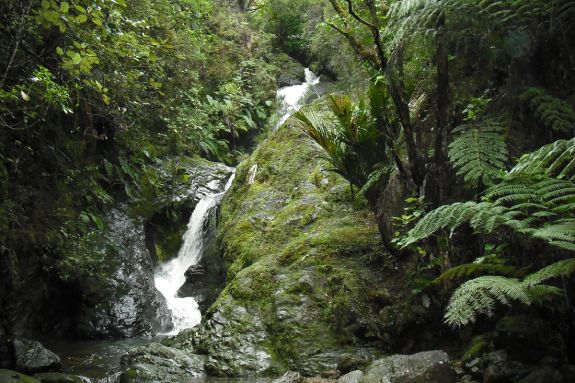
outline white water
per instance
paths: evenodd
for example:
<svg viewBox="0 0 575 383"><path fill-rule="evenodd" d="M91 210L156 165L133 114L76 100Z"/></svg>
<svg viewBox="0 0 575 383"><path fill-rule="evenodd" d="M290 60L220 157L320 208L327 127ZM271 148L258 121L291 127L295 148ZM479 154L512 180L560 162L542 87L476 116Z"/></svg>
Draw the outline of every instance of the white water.
<svg viewBox="0 0 575 383"><path fill-rule="evenodd" d="M166 299L168 308L172 311L173 329L168 335L174 335L185 329L194 327L201 322L201 314L196 300L192 297L181 298L177 296L178 289L186 282L185 271L200 261L203 249L203 227L205 222L209 217L210 211L219 204L223 196L232 184L235 174L232 175L227 182L223 192L207 196L198 202L190 218L187 229L183 236L183 244L180 249L177 257L160 266L154 276L156 287Z"/></svg>
<svg viewBox="0 0 575 383"><path fill-rule="evenodd" d="M302 106L308 91L313 90L313 86L318 84L320 80L309 68L305 68L305 82L301 84L285 87L278 90L277 97L283 99L283 104L280 110L282 116L275 125L274 131L287 121L288 118Z"/></svg>

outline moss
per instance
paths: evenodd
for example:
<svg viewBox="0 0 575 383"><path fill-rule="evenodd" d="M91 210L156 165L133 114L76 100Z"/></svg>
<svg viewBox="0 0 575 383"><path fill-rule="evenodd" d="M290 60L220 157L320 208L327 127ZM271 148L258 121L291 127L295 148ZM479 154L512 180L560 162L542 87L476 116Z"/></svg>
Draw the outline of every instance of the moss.
<svg viewBox="0 0 575 383"><path fill-rule="evenodd" d="M469 346L464 353L461 359L463 362L467 362L480 356L486 351L488 347L488 343L484 336L478 336L473 338Z"/></svg>
<svg viewBox="0 0 575 383"><path fill-rule="evenodd" d="M315 148L300 132L283 127L261 144L251 157L238 166L235 183L222 202L220 230L218 236L227 268L227 285L210 311L238 305L259 313L269 334L270 343L266 345L278 366L292 368L308 356L362 342L356 335L358 326L371 326L372 317L368 291L378 288L380 270L373 267L374 261L385 256L377 227L371 212L363 207L355 208L351 206L351 196L347 182L337 175L326 171L330 165L323 161ZM249 169L256 163L259 167L253 184L247 182ZM242 331L242 326L235 324L234 331ZM358 317L362 318L362 325L357 325Z"/></svg>

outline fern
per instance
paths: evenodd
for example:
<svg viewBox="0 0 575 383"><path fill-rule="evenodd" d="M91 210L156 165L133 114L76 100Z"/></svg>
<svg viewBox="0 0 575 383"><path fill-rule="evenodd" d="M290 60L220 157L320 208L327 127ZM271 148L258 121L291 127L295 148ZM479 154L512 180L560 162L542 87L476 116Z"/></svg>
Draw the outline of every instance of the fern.
<svg viewBox="0 0 575 383"><path fill-rule="evenodd" d="M474 322L478 314L492 315L496 304L500 303L508 306L514 302L529 305L560 294L561 290L557 287L540 284L550 279L567 276L575 272L575 257L566 260L558 261L527 276L522 280L500 276L484 276L473 279L464 283L456 289L449 301L444 318L445 322L451 326L459 326Z"/></svg>
<svg viewBox="0 0 575 383"><path fill-rule="evenodd" d="M481 182L485 185L490 185L502 175L504 167L508 154L504 138L501 133L503 129L499 122L495 120L486 120L481 124L465 125L461 126L454 130L454 133L458 134L454 140L449 146L449 159L457 170L459 175L464 177L465 183L474 186Z"/></svg>
<svg viewBox="0 0 575 383"><path fill-rule="evenodd" d="M443 14L458 20L468 15L473 15L481 20L480 25L489 27L482 30L492 30L496 29L511 30L529 29L533 31L545 30L564 35L570 32L573 27L572 21L575 16L575 1L571 0L426 0L406 0L394 2L391 6L389 14L389 26L388 33L391 38L393 46L397 46L408 37L418 32L426 32L435 26L439 16Z"/></svg>
<svg viewBox="0 0 575 383"><path fill-rule="evenodd" d="M497 303L508 305L515 301L528 305L532 303L526 288L518 279L499 276L483 276L468 281L459 286L452 295L448 304L444 318L445 323L451 326L459 326L464 325L470 322L474 322L478 314L482 314L492 316Z"/></svg>
<svg viewBox="0 0 575 383"><path fill-rule="evenodd" d="M522 175L526 175L543 174L548 176L571 181L575 181L575 138L568 140L559 140L553 143L546 145L531 153L522 156L516 165L509 173L509 177L514 177Z"/></svg>
<svg viewBox="0 0 575 383"><path fill-rule="evenodd" d="M477 263L468 263L470 264L465 264L454 267L444 272L438 277L435 280L436 283L442 283L456 280L476 275L482 275L488 273L502 275L512 275L518 271L515 267L501 264Z"/></svg>
<svg viewBox="0 0 575 383"><path fill-rule="evenodd" d="M566 102L552 96L542 89L538 88L528 88L521 96L521 100L527 103L530 109L534 114L538 122L550 129L560 133L573 133L575 126L575 112L572 106Z"/></svg>
<svg viewBox="0 0 575 383"><path fill-rule="evenodd" d="M529 287L540 284L540 283L550 279L556 278L569 275L575 272L575 258L570 258L570 259L559 261L552 264L543 268L536 272L531 274L525 278L523 284Z"/></svg>

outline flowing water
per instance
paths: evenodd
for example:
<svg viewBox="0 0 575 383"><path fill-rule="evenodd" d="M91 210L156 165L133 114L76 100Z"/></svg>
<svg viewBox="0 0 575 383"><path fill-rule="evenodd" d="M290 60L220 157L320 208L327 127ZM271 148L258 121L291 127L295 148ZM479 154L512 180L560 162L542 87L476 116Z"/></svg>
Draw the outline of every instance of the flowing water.
<svg viewBox="0 0 575 383"><path fill-rule="evenodd" d="M172 313L174 326L168 335L175 334L184 329L193 327L201 322L201 314L196 301L191 297L179 298L176 293L186 280L185 273L187 269L200 261L202 254L204 238L204 225L209 218L212 211L216 208L231 185L235 175L228 180L223 192L205 196L197 205L190 218L187 230L183 237L183 244L177 257L160 266L154 276L155 287L163 294ZM108 341L79 341L59 340L47 341L45 345L54 350L62 359L64 372L83 375L91 378L93 382L101 383L114 382L118 367L118 362L122 355L132 347L159 340L159 337ZM305 83L278 89L278 98L283 99L283 104L278 113L281 117L275 126L274 130L280 126L296 111L312 97L317 97L320 92L315 87L320 81L307 67L305 73ZM253 383L256 379L224 379L209 377L202 377L189 381L193 383ZM250 170L250 178L255 178L257 167Z"/></svg>
<svg viewBox="0 0 575 383"><path fill-rule="evenodd" d="M278 98L282 99L283 103L279 111L280 118L276 124L274 130L278 128L289 119L288 118L302 106L304 105L309 95L318 95L315 89L315 85L319 84L320 80L309 68L305 68L305 82L301 84L280 88L277 93Z"/></svg>
<svg viewBox="0 0 575 383"><path fill-rule="evenodd" d="M189 267L197 264L202 257L204 225L212 210L218 206L225 193L231 185L235 176L233 173L225 187L223 192L206 196L198 202L190 218L187 229L183 237L183 244L180 249L177 257L160 266L156 272L154 278L156 287L166 299L168 307L171 311L174 327L168 335L174 335L185 329L194 327L201 322L201 313L194 297L178 297L177 292L186 280L185 273Z"/></svg>

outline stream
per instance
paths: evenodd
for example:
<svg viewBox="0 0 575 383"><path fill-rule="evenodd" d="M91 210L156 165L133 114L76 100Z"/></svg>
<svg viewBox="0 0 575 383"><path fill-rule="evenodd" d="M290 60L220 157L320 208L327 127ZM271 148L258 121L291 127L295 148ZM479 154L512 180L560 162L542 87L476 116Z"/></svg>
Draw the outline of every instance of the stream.
<svg viewBox="0 0 575 383"><path fill-rule="evenodd" d="M92 383L109 383L116 382L119 363L122 355L132 348L159 341L169 335L176 335L181 331L198 325L202 319L198 304L193 297L178 297L178 290L186 281L185 271L201 260L204 240L203 235L203 228L212 211L218 207L226 192L231 186L236 174L231 174L222 192L207 195L199 201L191 215L187 228L182 239L182 245L176 257L159 266L154 273L154 283L156 288L166 299L167 305L172 315L173 328L170 332L149 338L137 338L118 340L102 340L78 341L61 339L53 340L44 340L44 344L62 358L62 372L89 377ZM305 68L305 83L281 88L277 91L277 97L283 101L278 111L279 119L275 125L274 130L280 127L291 115L312 98L320 96L315 87L320 81L310 70ZM189 382L228 382L243 383L254 382L254 379L231 379L207 377L200 377Z"/></svg>

